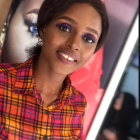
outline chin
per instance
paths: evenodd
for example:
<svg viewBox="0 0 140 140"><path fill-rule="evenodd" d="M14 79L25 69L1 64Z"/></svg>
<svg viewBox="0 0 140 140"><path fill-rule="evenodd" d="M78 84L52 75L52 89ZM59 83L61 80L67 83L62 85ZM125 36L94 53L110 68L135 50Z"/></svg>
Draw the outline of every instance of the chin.
<svg viewBox="0 0 140 140"><path fill-rule="evenodd" d="M74 67L72 70L72 65L64 65L66 64L62 65L61 64L59 65L52 66L52 69L55 73L63 75L68 75L75 71Z"/></svg>

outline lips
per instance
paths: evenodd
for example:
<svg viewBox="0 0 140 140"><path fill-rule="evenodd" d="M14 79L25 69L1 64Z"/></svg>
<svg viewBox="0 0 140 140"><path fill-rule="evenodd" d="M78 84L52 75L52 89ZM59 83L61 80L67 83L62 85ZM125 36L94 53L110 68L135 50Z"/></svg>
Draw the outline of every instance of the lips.
<svg viewBox="0 0 140 140"><path fill-rule="evenodd" d="M72 64L78 61L77 60L77 59L75 55L71 53L62 51L57 51L58 56L62 62L68 64Z"/></svg>

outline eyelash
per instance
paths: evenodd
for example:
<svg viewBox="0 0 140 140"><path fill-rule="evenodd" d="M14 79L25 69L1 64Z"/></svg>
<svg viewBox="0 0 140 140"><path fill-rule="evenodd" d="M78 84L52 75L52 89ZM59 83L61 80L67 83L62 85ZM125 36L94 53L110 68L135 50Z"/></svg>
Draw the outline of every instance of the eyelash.
<svg viewBox="0 0 140 140"><path fill-rule="evenodd" d="M71 33L72 32L67 26L63 25L57 25L57 26L61 31ZM68 31L64 30L64 28L70 30Z"/></svg>
<svg viewBox="0 0 140 140"><path fill-rule="evenodd" d="M64 25L57 25L57 26L61 31L71 33L73 32L66 26ZM88 37L84 36L83 39L84 41L90 44L91 44L95 43L95 39L90 38L92 37L86 36ZM92 41L90 42L86 41L86 39L90 39ZM64 28L70 30L68 31L64 30Z"/></svg>
<svg viewBox="0 0 140 140"><path fill-rule="evenodd" d="M90 37L84 37L83 40L90 44L96 43L95 42L95 40ZM86 41L86 39L90 39L92 41L90 42Z"/></svg>
<svg viewBox="0 0 140 140"><path fill-rule="evenodd" d="M32 20L31 19L27 19L25 18L24 22L28 28L28 32L29 32L33 35L31 36L35 36L38 37L37 24L32 22Z"/></svg>

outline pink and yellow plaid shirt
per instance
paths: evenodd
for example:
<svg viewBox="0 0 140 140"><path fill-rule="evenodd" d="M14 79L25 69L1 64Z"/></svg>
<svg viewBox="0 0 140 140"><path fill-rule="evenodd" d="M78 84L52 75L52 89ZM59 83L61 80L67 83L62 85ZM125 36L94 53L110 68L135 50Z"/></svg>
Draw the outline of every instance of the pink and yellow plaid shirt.
<svg viewBox="0 0 140 140"><path fill-rule="evenodd" d="M35 56L21 64L0 64L0 140L83 140L83 123L86 106L86 100L84 96L72 86L68 76L65 80L65 85L64 89L57 99L49 106L45 105L43 100L40 95L36 90L34 81L33 80L33 62L39 57Z"/></svg>

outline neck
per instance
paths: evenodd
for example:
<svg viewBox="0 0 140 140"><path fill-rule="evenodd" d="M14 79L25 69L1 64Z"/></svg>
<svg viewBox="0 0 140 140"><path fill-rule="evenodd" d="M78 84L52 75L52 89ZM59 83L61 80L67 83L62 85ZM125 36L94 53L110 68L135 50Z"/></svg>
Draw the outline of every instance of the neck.
<svg viewBox="0 0 140 140"><path fill-rule="evenodd" d="M47 63L42 57L40 54L39 60L34 63L33 70L33 74L35 82L36 88L39 93L47 96L48 95L54 95L58 96L62 91L64 86L64 81L67 75L64 75L57 73L50 68Z"/></svg>

